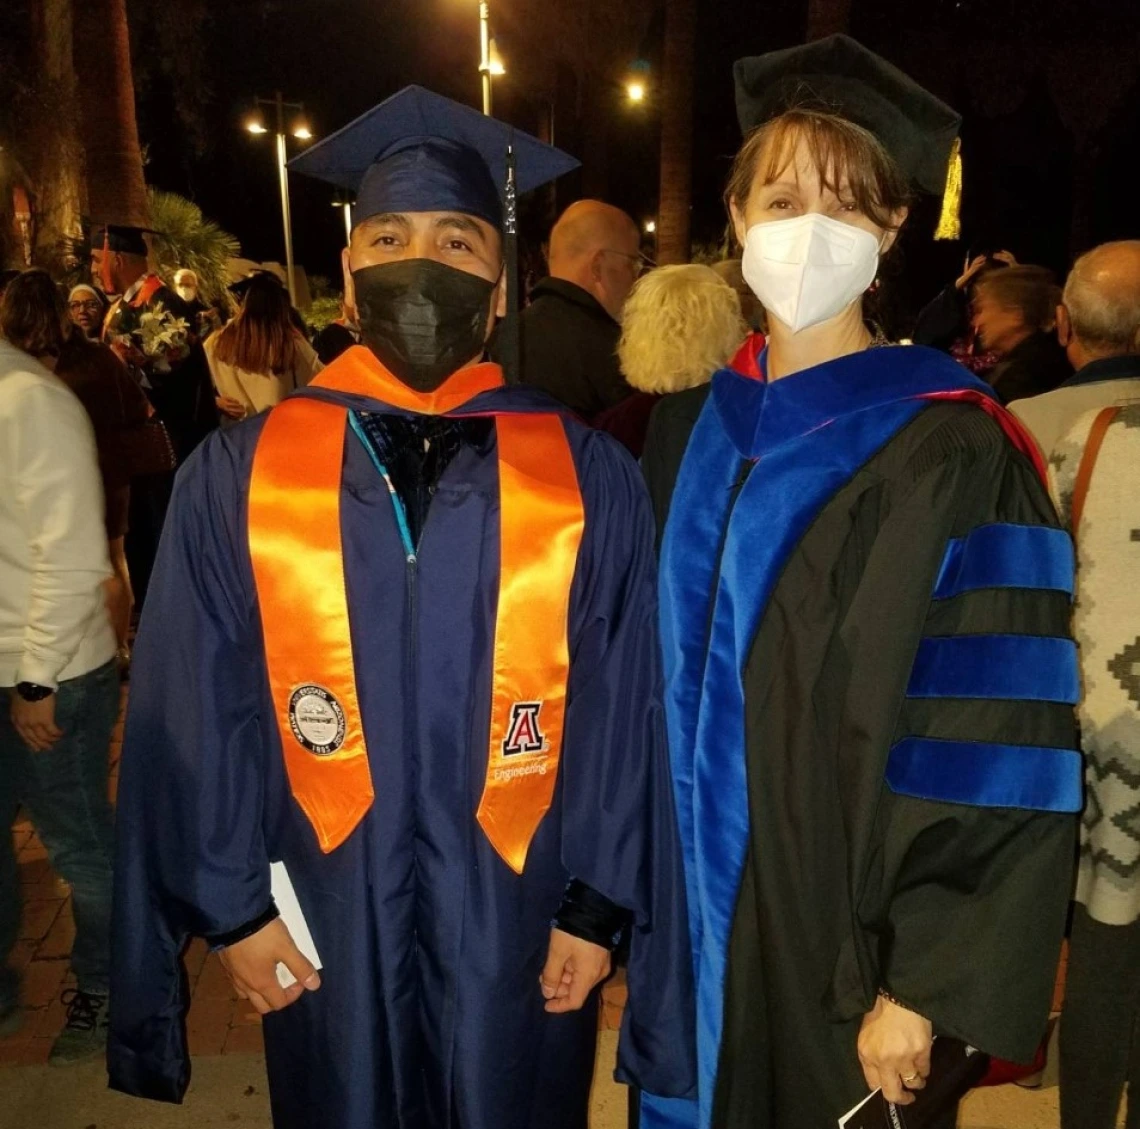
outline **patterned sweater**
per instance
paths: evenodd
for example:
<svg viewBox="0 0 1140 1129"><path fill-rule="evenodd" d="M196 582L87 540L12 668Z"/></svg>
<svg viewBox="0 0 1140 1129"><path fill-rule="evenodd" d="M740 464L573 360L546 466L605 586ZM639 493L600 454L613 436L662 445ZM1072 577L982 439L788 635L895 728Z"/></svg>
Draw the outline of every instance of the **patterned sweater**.
<svg viewBox="0 0 1140 1129"><path fill-rule="evenodd" d="M1079 529L1074 531L1079 555L1074 633L1080 645L1084 696L1080 711L1083 749L1086 755L1086 804L1082 827L1077 896L1095 920L1110 925L1127 925L1140 918L1140 492L1137 487L1140 458L1140 400L1125 405L1108 429L1091 480ZM1072 495L1082 455L1097 412L1083 415L1054 448L1049 462L1056 497L1065 520L1070 520Z"/></svg>

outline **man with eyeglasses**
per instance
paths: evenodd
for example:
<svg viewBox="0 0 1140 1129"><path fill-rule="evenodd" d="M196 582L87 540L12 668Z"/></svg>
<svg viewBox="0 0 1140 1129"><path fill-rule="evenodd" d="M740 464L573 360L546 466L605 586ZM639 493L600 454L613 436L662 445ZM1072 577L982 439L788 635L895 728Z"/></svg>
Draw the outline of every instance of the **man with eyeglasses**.
<svg viewBox="0 0 1140 1129"><path fill-rule="evenodd" d="M86 284L80 284L73 288L69 294L68 309L71 321L90 339L98 339L101 333L105 306L94 287Z"/></svg>
<svg viewBox="0 0 1140 1129"><path fill-rule="evenodd" d="M589 421L633 392L622 376L617 357L622 311L631 289L647 263L641 253L639 228L624 211L600 201L585 200L575 203L562 215L551 233L548 257L550 275L533 289L531 305L521 314L521 378L524 383L539 387Z"/></svg>

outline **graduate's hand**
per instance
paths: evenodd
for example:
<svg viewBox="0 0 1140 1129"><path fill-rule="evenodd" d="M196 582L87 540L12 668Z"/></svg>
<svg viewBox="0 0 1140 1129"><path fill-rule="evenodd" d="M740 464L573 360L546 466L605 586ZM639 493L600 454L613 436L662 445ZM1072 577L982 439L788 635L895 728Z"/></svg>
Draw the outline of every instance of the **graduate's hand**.
<svg viewBox="0 0 1140 1129"><path fill-rule="evenodd" d="M54 693L36 702L25 701L14 688L11 692L10 718L14 728L27 747L34 752L48 752L64 734L55 723L55 707L56 697Z"/></svg>
<svg viewBox="0 0 1140 1129"><path fill-rule="evenodd" d="M933 1038L932 1024L927 1019L880 996L873 1010L864 1017L857 1045L859 1058L870 1090L881 1089L887 1100L898 1105L909 1105L915 1100L912 1091L923 1088L930 1071L930 1061Z"/></svg>
<svg viewBox="0 0 1140 1129"><path fill-rule="evenodd" d="M279 919L275 919L254 934L221 950L219 956L239 996L250 1001L260 1014L280 1010L295 1002L306 990L314 991L320 988L319 974L296 946L285 924ZM285 990L281 987L277 978L277 963L285 964L298 982Z"/></svg>
<svg viewBox="0 0 1140 1129"><path fill-rule="evenodd" d="M578 1010L583 1007L591 991L609 975L611 970L611 955L608 950L554 928L552 934L546 965L540 978L541 991L546 1000L545 1009L548 1013L559 1014Z"/></svg>

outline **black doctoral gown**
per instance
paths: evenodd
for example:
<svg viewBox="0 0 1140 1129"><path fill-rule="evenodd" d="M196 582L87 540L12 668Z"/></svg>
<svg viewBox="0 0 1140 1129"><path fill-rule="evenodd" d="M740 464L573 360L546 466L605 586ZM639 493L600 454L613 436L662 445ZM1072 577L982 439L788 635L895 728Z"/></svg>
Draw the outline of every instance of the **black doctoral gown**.
<svg viewBox="0 0 1140 1129"><path fill-rule="evenodd" d="M1030 1059L1044 1030L1069 895L1081 782L1072 706L1078 694L1075 648L1068 634L1074 558L1023 436L981 383L941 354L918 346L870 350L770 384L730 370L718 374L693 426L697 396L667 403L654 420L644 464L659 514L669 513L663 538L661 596L670 743L688 883L697 984L698 1102L643 1099L642 1126L715 1126L719 1129L828 1129L867 1093L855 1048L861 1021L883 989L932 1021L935 1029L1015 1062Z"/></svg>

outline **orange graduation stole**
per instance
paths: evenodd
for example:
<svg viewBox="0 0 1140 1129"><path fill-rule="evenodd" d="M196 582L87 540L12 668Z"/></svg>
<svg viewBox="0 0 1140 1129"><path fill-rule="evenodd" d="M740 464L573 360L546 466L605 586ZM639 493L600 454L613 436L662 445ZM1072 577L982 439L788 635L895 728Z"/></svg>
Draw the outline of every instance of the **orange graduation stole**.
<svg viewBox="0 0 1140 1129"><path fill-rule="evenodd" d="M255 451L249 500L249 543L260 609L269 682L291 790L327 853L343 843L371 807L374 795L357 692L344 573L340 517L341 480L348 408L302 395L285 400L270 412ZM522 872L532 838L552 801L561 753L569 664L568 621L570 592L585 520L577 475L561 419L557 415L496 413L500 503L501 568L495 634L488 764L477 820L496 851L517 874ZM398 408L426 414L446 414L503 382L499 366L484 364L459 371L433 393L421 394L400 383L363 347L345 352L312 385L369 397Z"/></svg>

